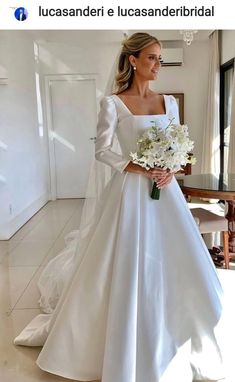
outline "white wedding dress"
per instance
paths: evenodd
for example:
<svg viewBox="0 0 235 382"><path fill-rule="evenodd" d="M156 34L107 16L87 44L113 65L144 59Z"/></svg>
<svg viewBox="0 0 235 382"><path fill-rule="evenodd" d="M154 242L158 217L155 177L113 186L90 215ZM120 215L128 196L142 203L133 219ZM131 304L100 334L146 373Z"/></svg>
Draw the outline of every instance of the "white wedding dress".
<svg viewBox="0 0 235 382"><path fill-rule="evenodd" d="M136 150L136 138L155 122L165 128L172 117L178 123L178 108L173 96L164 96L166 112L162 115L133 115L117 95L103 98L99 117L96 150L96 159L112 166L115 170L103 193L95 213L94 220L84 244L76 243L76 236L69 244L66 250L49 263L41 277L42 304L49 314L41 314L32 321L15 340L15 344L29 346L43 346L37 361L38 366L45 371L76 380L87 381L100 379L104 382L191 382L193 378L198 380L223 378L220 350L214 333L221 318L221 286L214 266L175 178L166 188L162 189L159 202L150 198L152 183L147 177L123 171L130 159L129 153ZM117 135L121 149L120 155L111 151L114 134Z"/></svg>

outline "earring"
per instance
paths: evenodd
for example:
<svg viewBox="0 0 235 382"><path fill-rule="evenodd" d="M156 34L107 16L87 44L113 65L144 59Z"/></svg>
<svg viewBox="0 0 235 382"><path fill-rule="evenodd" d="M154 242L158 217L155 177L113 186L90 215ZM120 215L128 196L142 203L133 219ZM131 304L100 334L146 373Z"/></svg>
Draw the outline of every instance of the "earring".
<svg viewBox="0 0 235 382"><path fill-rule="evenodd" d="M133 66L133 70L136 71L136 66Z"/></svg>

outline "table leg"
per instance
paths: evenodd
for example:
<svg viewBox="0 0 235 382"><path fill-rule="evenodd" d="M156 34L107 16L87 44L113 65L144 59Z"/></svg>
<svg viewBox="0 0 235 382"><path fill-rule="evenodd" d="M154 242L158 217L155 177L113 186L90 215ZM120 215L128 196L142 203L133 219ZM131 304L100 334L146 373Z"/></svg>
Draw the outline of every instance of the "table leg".
<svg viewBox="0 0 235 382"><path fill-rule="evenodd" d="M228 205L228 210L226 216L226 217L228 220L229 238L229 252L235 254L235 201L233 200L229 200L227 201Z"/></svg>

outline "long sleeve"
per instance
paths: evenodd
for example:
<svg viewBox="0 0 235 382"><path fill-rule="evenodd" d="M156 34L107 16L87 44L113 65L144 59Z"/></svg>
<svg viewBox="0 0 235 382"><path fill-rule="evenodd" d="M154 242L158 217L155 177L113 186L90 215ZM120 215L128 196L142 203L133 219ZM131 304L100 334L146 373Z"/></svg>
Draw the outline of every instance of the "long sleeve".
<svg viewBox="0 0 235 382"><path fill-rule="evenodd" d="M104 97L101 102L101 107L98 119L97 130L97 136L95 148L95 156L97 160L102 162L112 167L118 171L122 173L127 165L130 161L130 159L126 158L120 154L112 151L112 146L116 128L118 121L117 113L114 101L111 97Z"/></svg>

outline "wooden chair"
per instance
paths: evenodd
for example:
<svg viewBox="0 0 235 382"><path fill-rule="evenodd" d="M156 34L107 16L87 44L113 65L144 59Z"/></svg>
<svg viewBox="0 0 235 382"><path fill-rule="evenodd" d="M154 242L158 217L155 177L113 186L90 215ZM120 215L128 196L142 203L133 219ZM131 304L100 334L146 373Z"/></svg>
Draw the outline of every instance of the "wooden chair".
<svg viewBox="0 0 235 382"><path fill-rule="evenodd" d="M223 248L225 264L225 268L229 270L229 244L228 239L229 241L228 228L228 222L226 218L222 216L220 216L205 209L201 208L192 208L190 210L199 228L201 234L207 233L218 232L222 232L223 236Z"/></svg>

